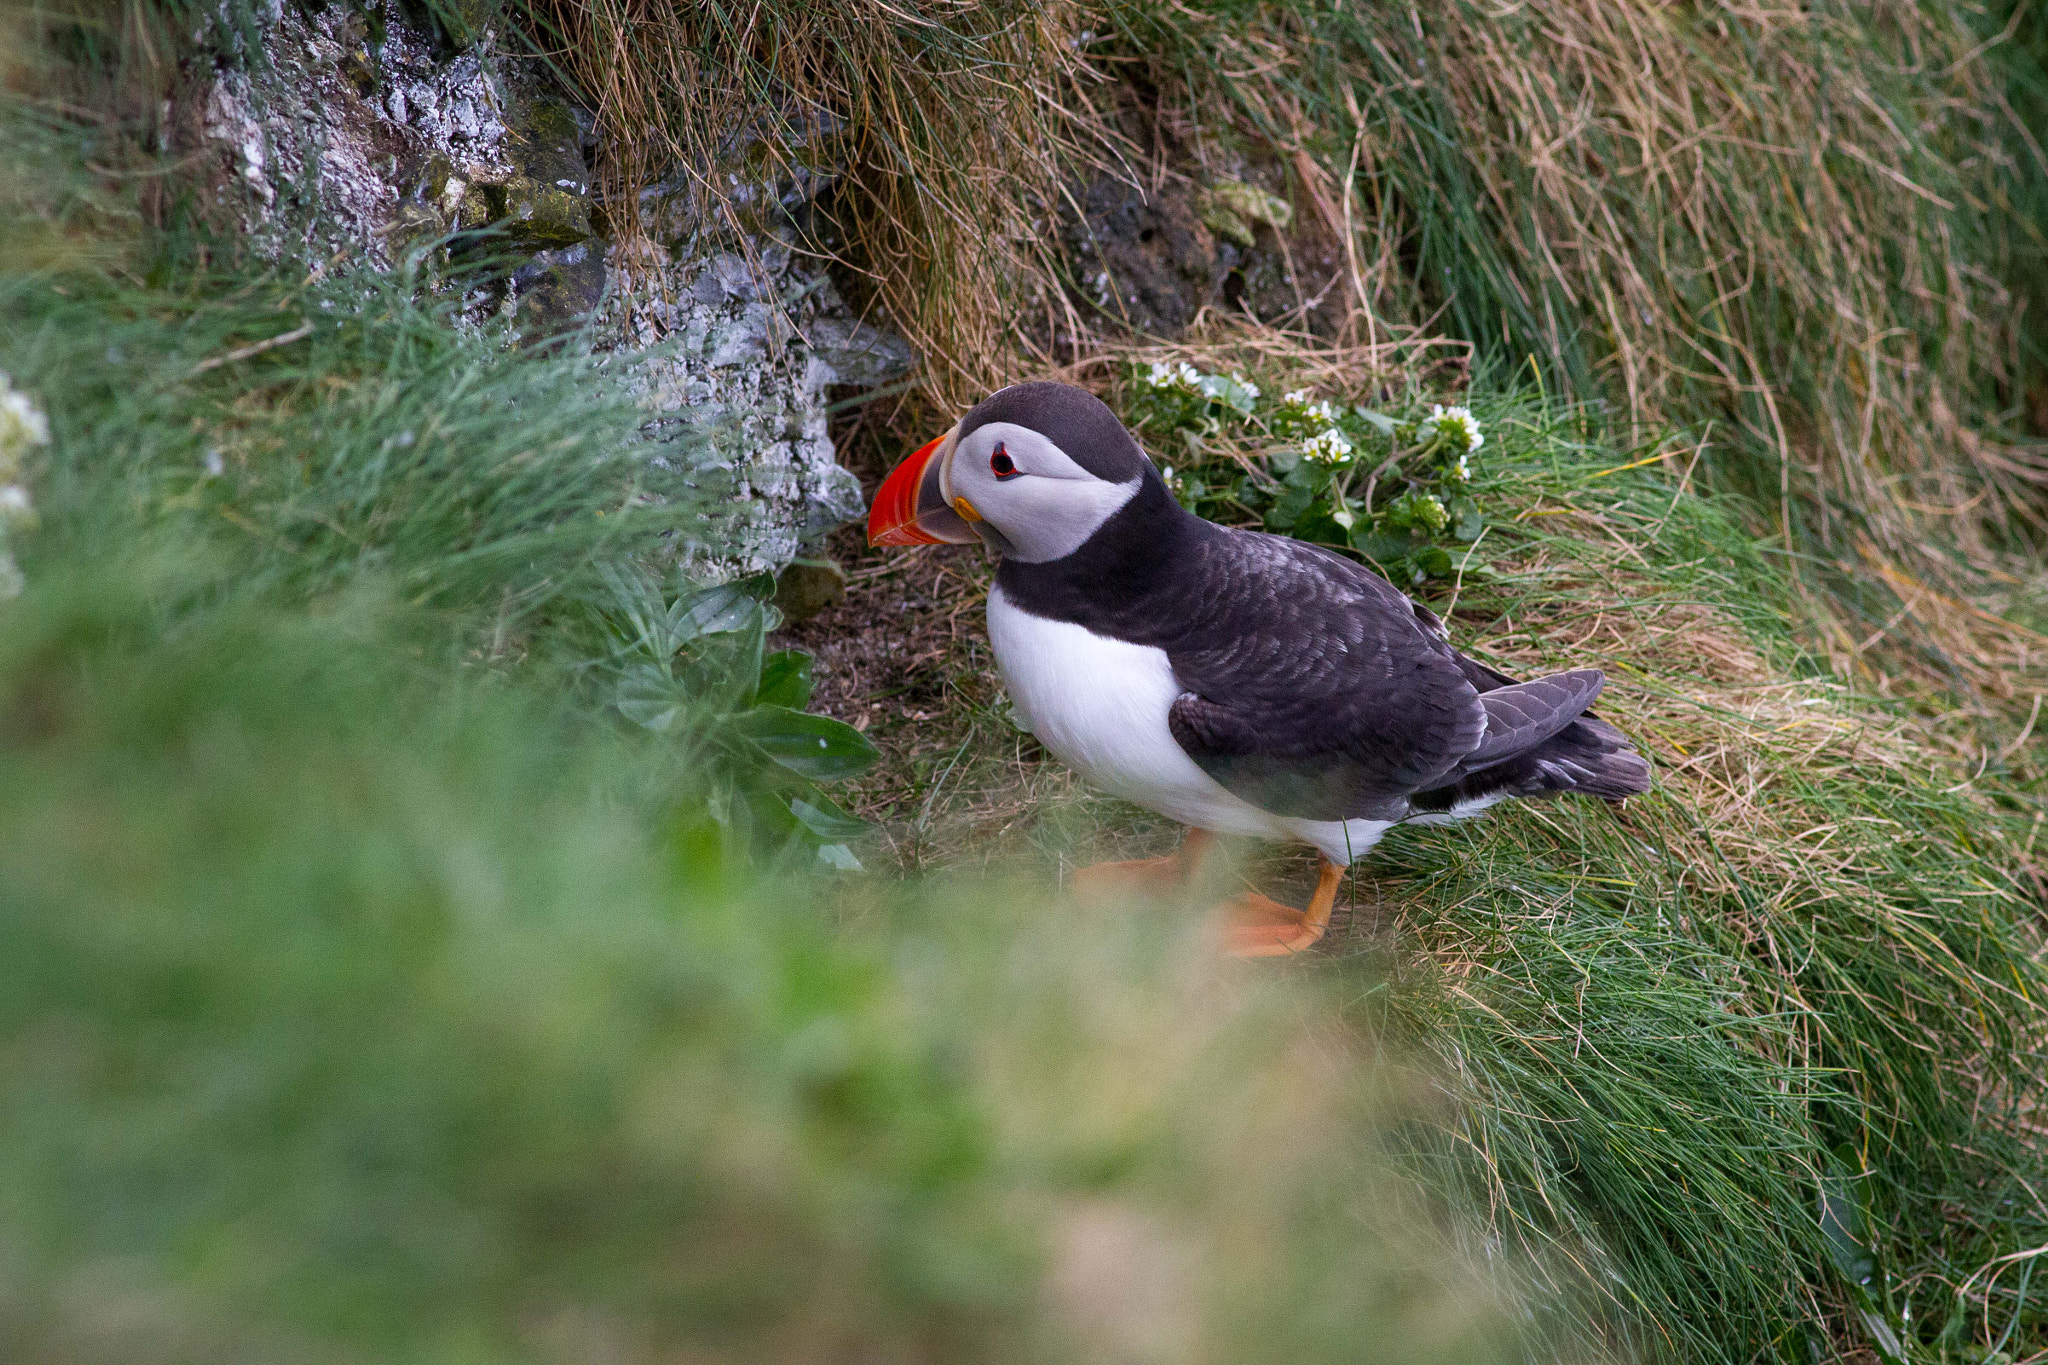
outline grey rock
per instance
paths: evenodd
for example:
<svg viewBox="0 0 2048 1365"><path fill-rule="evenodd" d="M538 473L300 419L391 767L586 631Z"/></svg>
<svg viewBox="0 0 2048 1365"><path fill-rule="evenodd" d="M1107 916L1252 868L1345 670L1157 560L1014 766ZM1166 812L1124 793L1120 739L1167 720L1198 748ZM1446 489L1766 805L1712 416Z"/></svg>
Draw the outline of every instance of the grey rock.
<svg viewBox="0 0 2048 1365"><path fill-rule="evenodd" d="M907 374L915 365L916 355L908 343L896 335L846 317L825 316L816 320L805 331L814 356L832 368L833 377L826 382L871 389Z"/></svg>
<svg viewBox="0 0 2048 1365"><path fill-rule="evenodd" d="M390 268L412 253L493 226L491 249L523 256L503 293L477 295L474 309L509 314L516 336L529 339L581 326L645 409L649 464L714 509L702 542L680 549L695 570L714 575L780 570L865 510L859 482L837 464L825 413L829 386L873 387L906 373L916 359L902 339L856 321L813 259L792 250L792 217L832 181L837 125L821 119L803 146L804 162L765 184L752 128L734 132L721 167L678 169L640 196L642 235L660 249L629 252L599 235L588 170L596 123L566 100L540 66L509 57L494 33L491 0L456 0L437 27L396 7L332 0L316 12L278 4L264 18L264 61L238 57L238 34L214 34L220 56L174 98L181 148L210 164L215 195L254 252L322 270L342 261ZM745 236L705 206L702 185L719 176L742 213Z"/></svg>

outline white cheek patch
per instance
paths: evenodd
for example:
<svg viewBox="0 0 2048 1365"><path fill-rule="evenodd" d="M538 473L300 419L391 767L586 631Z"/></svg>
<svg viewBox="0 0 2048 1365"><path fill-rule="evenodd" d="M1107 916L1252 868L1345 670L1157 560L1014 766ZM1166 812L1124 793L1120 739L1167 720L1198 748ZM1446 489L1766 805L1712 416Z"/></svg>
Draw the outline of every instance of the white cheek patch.
<svg viewBox="0 0 2048 1365"><path fill-rule="evenodd" d="M1112 484L1097 479L1084 484L1058 480L1040 480L1035 487L1018 490L1016 527L1004 531L1016 548L1012 557L1025 562L1043 562L1062 558L1080 548L1099 528L1135 497L1143 481L1136 477L1125 484Z"/></svg>
<svg viewBox="0 0 2048 1365"><path fill-rule="evenodd" d="M1123 483L1112 483L1091 474L1039 432L1009 423L988 423L961 440L947 466L945 483L949 498L965 497L986 522L1009 543L1005 555L1023 562L1042 562L1062 558L1080 547L1142 488L1142 473ZM989 461L999 443L1020 472L999 480Z"/></svg>

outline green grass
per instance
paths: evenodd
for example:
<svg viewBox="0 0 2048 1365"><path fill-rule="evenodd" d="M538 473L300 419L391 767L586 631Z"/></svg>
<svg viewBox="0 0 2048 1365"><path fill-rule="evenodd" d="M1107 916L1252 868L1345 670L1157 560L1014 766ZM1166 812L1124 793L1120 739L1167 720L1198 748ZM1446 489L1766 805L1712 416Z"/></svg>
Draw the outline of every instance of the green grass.
<svg viewBox="0 0 2048 1365"><path fill-rule="evenodd" d="M1394 832L1353 874L1351 928L1321 973L1354 1003L1345 1015L1445 1097L1446 1108L1405 1129L1404 1167L1447 1203L1469 1249L1517 1255L1542 1283L1535 1310L1550 1338L1662 1360L1804 1362L1898 1334L1915 1362L1975 1360L2008 1329L2013 1359L2042 1348L2048 1318L2010 1270L1986 1299L1980 1266L2048 1240L2031 1112L2039 1085L2044 993L2026 842L2037 803L2017 787L2029 771L1950 756L1970 728L1850 692L1797 644L1794 590L1722 499L1684 491L1690 443L1672 443L1665 462L1605 445L1596 417L1482 376L1469 398L1488 436L1471 487L1488 523L1461 580L1424 585L1461 647L1519 675L1597 664L1611 679L1600 708L1658 759L1659 789L1616 814L1586 802L1505 809L1469 826ZM883 701L871 731L887 756L865 789L904 857L930 870L1007 861L1023 835L1059 866L1161 848L1175 836L1154 817L1080 792L1004 722L985 646L970 638L937 663L953 692L914 704L937 715L910 723ZM1215 485L1266 447L1245 437L1210 441L1213 466L1179 466ZM1250 351L1236 359L1268 393L1293 386L1284 365ZM1303 894L1299 857L1256 862L1256 877ZM1192 351L1207 369L1233 367L1220 347Z"/></svg>
<svg viewBox="0 0 2048 1365"><path fill-rule="evenodd" d="M2036 213L2048 170L2039 141L2039 23L2014 6L1879 4L1807 11L1548 0L1507 9L1457 3L1432 14L1350 4L1134 3L1109 8L1103 63L1129 75L1168 136L1165 145L1198 180L1256 169L1294 199L1301 220L1348 223L1364 278L1347 332L1354 340L1418 327L1466 341L1499 366L1537 365L1554 391L1611 402L1611 438L1630 444L1670 423L1712 432L1700 479L1742 497L1812 590L1819 621L1839 620L1848 638L1823 645L1841 671L1909 673L1994 705L2031 692L1993 622L1953 622L1926 608L1925 583L2003 614L2014 599L1985 568L2030 579L2043 520L2039 337L2044 240ZM1848 643L1884 626L1878 666Z"/></svg>

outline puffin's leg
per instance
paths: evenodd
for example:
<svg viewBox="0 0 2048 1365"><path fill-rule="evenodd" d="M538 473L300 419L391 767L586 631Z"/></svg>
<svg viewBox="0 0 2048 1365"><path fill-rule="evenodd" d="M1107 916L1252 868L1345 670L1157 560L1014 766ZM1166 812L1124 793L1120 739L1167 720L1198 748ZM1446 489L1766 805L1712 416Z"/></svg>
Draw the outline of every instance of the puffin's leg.
<svg viewBox="0 0 2048 1365"><path fill-rule="evenodd" d="M1197 879L1214 837L1209 831L1191 827L1176 853L1154 858L1097 863L1077 870L1073 875L1072 887L1082 895L1094 897L1121 896L1135 894L1162 897L1182 892Z"/></svg>
<svg viewBox="0 0 2048 1365"><path fill-rule="evenodd" d="M1326 931L1345 869L1327 858L1319 858L1319 880L1306 910L1296 910L1255 892L1247 893L1227 903L1229 919L1225 931L1225 947L1232 956L1243 957L1283 956L1302 952L1320 940Z"/></svg>

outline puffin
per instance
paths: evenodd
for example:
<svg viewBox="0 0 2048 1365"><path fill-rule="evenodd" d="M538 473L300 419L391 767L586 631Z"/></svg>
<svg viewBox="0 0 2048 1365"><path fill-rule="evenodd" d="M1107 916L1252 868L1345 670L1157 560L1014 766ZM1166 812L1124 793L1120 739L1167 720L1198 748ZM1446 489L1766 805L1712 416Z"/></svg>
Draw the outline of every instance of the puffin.
<svg viewBox="0 0 2048 1365"><path fill-rule="evenodd" d="M1044 748L1095 786L1189 827L1180 851L1163 858L1099 864L1080 873L1093 885L1163 893L1194 879L1217 835L1305 842L1319 855L1318 884L1304 909L1249 891L1228 902L1225 948L1245 958L1302 953L1325 935L1344 870L1396 824L1435 824L1472 817L1501 801L1576 793L1615 802L1649 789L1650 765L1622 733L1590 712L1605 676L1585 668L1520 682L1458 652L1440 618L1361 564L1313 543L1209 522L1182 508L1138 442L1099 397L1061 382L1027 382L999 390L892 470L874 496L867 529L871 546L981 542L1000 559L986 603L988 638L1015 709Z"/></svg>

